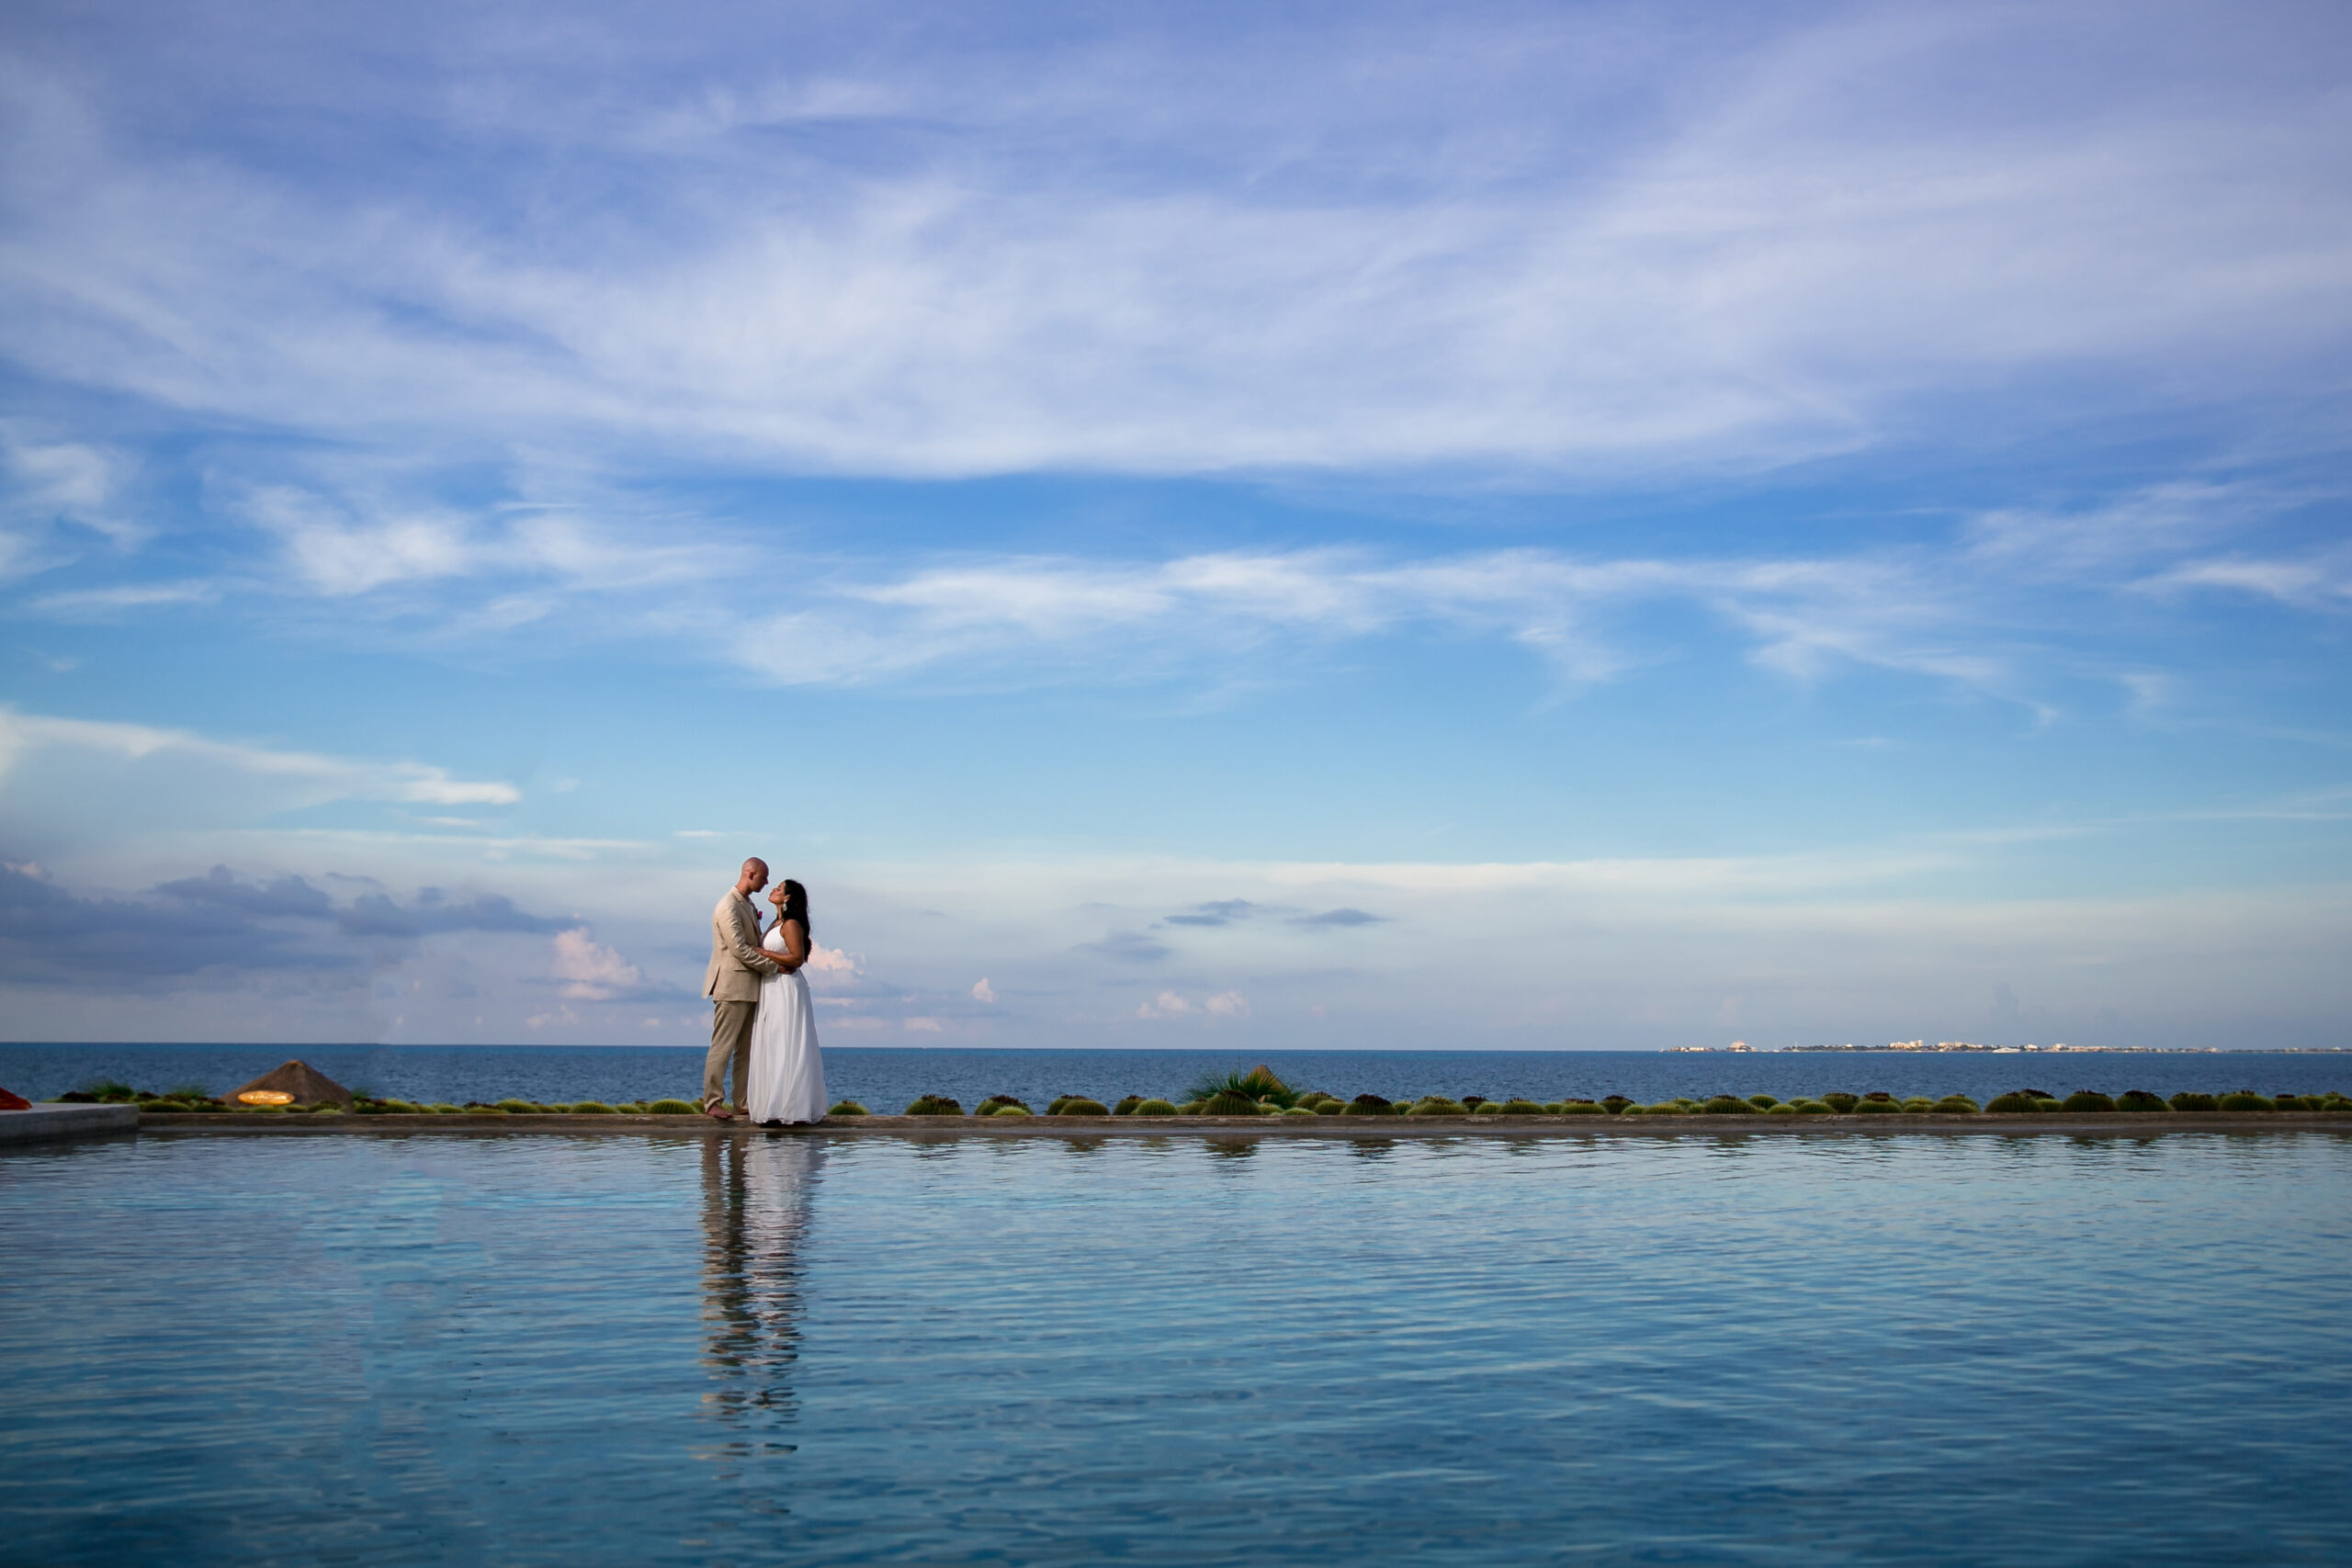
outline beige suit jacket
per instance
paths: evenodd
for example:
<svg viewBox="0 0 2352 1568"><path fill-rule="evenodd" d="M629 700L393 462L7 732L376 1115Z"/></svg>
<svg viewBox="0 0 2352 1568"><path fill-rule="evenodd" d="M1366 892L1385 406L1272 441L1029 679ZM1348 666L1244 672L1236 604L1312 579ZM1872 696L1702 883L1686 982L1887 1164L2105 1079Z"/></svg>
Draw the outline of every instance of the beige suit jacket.
<svg viewBox="0 0 2352 1568"><path fill-rule="evenodd" d="M721 897L714 909L712 954L707 970L704 996L718 1001L756 1001L763 976L779 971L779 964L759 946L755 912L749 900L730 887Z"/></svg>

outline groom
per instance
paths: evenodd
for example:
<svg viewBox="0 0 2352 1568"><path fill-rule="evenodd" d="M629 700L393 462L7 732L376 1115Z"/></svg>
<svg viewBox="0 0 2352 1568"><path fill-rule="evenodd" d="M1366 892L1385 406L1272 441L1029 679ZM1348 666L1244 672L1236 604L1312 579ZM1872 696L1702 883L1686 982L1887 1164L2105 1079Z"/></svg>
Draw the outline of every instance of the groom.
<svg viewBox="0 0 2352 1568"><path fill-rule="evenodd" d="M701 1100L704 1112L721 1122L733 1119L722 1092L730 1057L735 1105L740 1109L746 1102L751 1040L762 979L783 966L761 946L758 917L749 897L767 885L770 870L763 861L753 857L743 863L737 883L718 902L712 919L713 942L704 993L714 1004L711 1043L706 1063Z"/></svg>

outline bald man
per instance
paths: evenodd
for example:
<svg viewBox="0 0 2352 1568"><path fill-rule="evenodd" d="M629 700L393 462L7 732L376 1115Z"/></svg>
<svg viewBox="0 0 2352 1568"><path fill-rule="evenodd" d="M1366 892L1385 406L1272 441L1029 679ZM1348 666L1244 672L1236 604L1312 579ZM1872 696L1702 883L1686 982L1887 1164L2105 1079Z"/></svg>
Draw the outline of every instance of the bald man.
<svg viewBox="0 0 2352 1568"><path fill-rule="evenodd" d="M766 975L780 972L782 965L761 947L758 917L750 897L767 885L770 868L754 857L744 862L736 885L718 899L712 917L713 943L704 993L714 1004L711 1043L706 1062L702 1093L702 1111L718 1121L732 1120L723 1092L730 1057L734 1104L740 1110L746 1100L751 1038L762 981Z"/></svg>

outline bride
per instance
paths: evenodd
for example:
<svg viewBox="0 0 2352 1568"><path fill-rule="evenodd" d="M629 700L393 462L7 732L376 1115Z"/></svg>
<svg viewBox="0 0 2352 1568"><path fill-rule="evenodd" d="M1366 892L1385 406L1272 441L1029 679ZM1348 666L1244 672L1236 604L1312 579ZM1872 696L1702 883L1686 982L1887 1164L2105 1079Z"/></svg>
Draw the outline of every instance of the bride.
<svg viewBox="0 0 2352 1568"><path fill-rule="evenodd" d="M807 891L796 879L780 881L768 896L778 915L761 945L782 958L780 971L763 979L752 1037L747 1102L750 1121L762 1124L817 1122L826 1113L827 1099L809 991L802 968L811 953Z"/></svg>

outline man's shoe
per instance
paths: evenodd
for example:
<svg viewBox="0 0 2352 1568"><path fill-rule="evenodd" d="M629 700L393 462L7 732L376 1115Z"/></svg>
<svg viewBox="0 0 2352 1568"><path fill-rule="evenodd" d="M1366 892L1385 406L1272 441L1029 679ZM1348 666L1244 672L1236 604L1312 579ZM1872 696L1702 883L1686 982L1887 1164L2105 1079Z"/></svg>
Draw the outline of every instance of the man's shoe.
<svg viewBox="0 0 2352 1568"><path fill-rule="evenodd" d="M733 1112L729 1110L723 1099L714 1097L706 1102L703 1108L704 1113L716 1121L726 1122L733 1120Z"/></svg>

